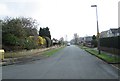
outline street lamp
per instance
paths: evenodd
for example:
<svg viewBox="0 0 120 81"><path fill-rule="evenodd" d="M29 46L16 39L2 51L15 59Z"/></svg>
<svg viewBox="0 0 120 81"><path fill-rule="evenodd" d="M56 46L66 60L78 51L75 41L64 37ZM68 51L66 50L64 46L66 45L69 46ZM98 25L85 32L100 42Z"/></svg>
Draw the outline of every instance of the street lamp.
<svg viewBox="0 0 120 81"><path fill-rule="evenodd" d="M99 32L98 19L98 14L97 9L97 5L91 5L91 7L95 7L96 9L96 14L97 26L97 33L98 45L98 52L100 55L100 48L99 50L100 44Z"/></svg>

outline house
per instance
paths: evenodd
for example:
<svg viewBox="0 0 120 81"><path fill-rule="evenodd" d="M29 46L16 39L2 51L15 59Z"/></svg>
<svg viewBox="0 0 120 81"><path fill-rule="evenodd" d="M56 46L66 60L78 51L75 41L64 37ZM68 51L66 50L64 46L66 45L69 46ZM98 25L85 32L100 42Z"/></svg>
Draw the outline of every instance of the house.
<svg viewBox="0 0 120 81"><path fill-rule="evenodd" d="M85 44L86 43L90 43L92 40L92 36L88 36L84 37Z"/></svg>
<svg viewBox="0 0 120 81"><path fill-rule="evenodd" d="M53 38L52 41L53 45L57 45L59 41L57 39Z"/></svg>
<svg viewBox="0 0 120 81"><path fill-rule="evenodd" d="M83 45L90 47L91 47L92 36L87 36L83 38Z"/></svg>
<svg viewBox="0 0 120 81"><path fill-rule="evenodd" d="M108 37L108 33L107 32L109 31L102 31L100 34L100 38L103 38Z"/></svg>
<svg viewBox="0 0 120 81"><path fill-rule="evenodd" d="M120 27L118 28L112 28L106 31L101 32L100 34L100 38L112 37L119 36L120 36Z"/></svg>
<svg viewBox="0 0 120 81"><path fill-rule="evenodd" d="M119 36L118 29L112 29L108 30L108 37L112 37Z"/></svg>
<svg viewBox="0 0 120 81"><path fill-rule="evenodd" d="M80 37L79 40L80 43L84 43L84 37Z"/></svg>
<svg viewBox="0 0 120 81"><path fill-rule="evenodd" d="M120 35L120 26L118 29L119 37Z"/></svg>
<svg viewBox="0 0 120 81"><path fill-rule="evenodd" d="M79 40L80 43L90 43L92 40L92 36L87 36L85 37L80 37Z"/></svg>

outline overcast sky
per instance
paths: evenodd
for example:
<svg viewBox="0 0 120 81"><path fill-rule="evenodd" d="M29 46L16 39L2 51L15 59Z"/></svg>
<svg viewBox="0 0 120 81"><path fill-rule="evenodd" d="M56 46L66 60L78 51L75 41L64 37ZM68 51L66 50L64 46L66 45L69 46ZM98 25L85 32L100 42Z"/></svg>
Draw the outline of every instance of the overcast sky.
<svg viewBox="0 0 120 81"><path fill-rule="evenodd" d="M99 28L100 32L103 31L108 30L111 28L117 28L118 26L118 1L120 1L120 0L0 0L0 18L7 17L5 16L13 17L17 17L21 16L26 17L31 17L39 22L39 27L49 27L51 32L52 37L59 39L61 37L65 37L67 34L67 39L69 40L73 38L73 34L76 33L81 37L88 36L96 35L97 31L96 18L96 8L90 6L96 4L97 6L98 12L98 16ZM39 31L39 28L38 29Z"/></svg>

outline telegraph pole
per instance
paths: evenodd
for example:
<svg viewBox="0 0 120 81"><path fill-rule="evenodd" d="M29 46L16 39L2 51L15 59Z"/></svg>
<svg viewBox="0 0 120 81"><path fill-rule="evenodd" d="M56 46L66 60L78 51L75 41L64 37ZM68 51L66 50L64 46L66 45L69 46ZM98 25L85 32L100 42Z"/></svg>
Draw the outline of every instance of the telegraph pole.
<svg viewBox="0 0 120 81"><path fill-rule="evenodd" d="M100 36L99 31L98 20L98 16L97 5L91 5L91 7L95 7L96 9L96 14L97 26L97 33L98 45L98 54L100 54L100 37L99 39Z"/></svg>

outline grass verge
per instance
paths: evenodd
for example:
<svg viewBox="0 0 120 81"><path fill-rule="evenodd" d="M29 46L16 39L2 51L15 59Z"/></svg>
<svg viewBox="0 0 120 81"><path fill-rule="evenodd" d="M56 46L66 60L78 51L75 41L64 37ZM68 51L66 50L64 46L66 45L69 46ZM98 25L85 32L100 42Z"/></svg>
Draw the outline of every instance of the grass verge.
<svg viewBox="0 0 120 81"><path fill-rule="evenodd" d="M31 50L27 50L29 51L25 50L18 52L6 52L4 55L5 58L14 58L23 57L35 55L36 53L40 53L41 51L41 49L35 49Z"/></svg>
<svg viewBox="0 0 120 81"><path fill-rule="evenodd" d="M33 56L40 55L46 53L48 56L56 51L58 51L56 50L60 48L56 47L58 48L54 47L56 48L51 48L39 49L27 50L29 51L24 50L19 52L6 52L4 55L5 58L17 58L22 57ZM50 53L49 54L49 52L50 52Z"/></svg>
<svg viewBox="0 0 120 81"><path fill-rule="evenodd" d="M88 49L88 47L83 46L79 45L81 46L77 46L80 47L82 49Z"/></svg>
<svg viewBox="0 0 120 81"><path fill-rule="evenodd" d="M99 53L95 50L89 49L85 49L85 50L93 55L94 55L103 60L107 62L108 63L120 63L120 57L110 56L104 53L98 54Z"/></svg>
<svg viewBox="0 0 120 81"><path fill-rule="evenodd" d="M114 64L119 64L120 62L120 57L109 55L105 53L101 52L101 54L98 54L98 51L93 49L94 48L89 48L84 46L80 46L81 49L83 49L93 55L94 55L99 58L107 62L107 63Z"/></svg>
<svg viewBox="0 0 120 81"><path fill-rule="evenodd" d="M64 48L65 47L61 47L59 48L50 50L43 53L43 55L44 55L48 57L54 54Z"/></svg>

